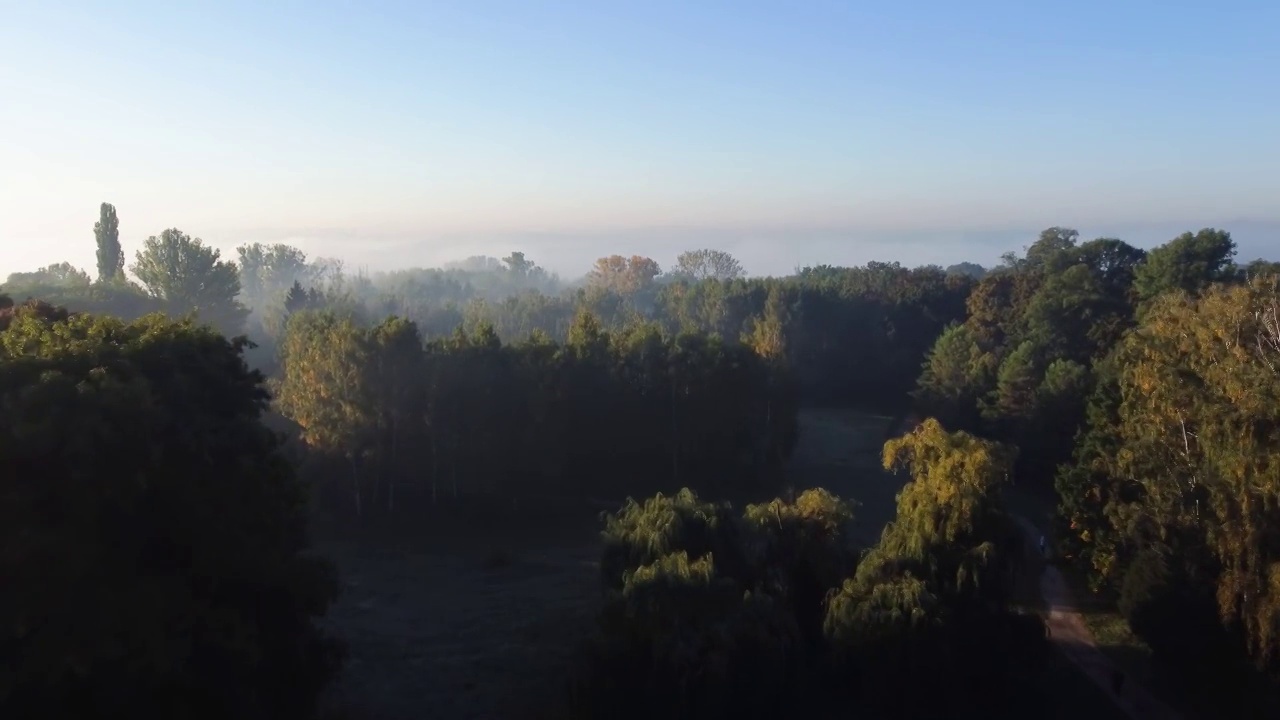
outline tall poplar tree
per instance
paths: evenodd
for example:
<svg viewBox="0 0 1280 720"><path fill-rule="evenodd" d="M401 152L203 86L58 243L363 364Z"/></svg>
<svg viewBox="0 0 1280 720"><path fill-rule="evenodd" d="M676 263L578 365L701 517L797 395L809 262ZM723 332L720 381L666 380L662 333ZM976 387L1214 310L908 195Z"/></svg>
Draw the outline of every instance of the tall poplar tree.
<svg viewBox="0 0 1280 720"><path fill-rule="evenodd" d="M108 282L122 276L124 271L124 255L119 240L119 223L115 207L111 204L103 202L100 207L100 220L93 226L97 245L97 258L98 280L102 282Z"/></svg>

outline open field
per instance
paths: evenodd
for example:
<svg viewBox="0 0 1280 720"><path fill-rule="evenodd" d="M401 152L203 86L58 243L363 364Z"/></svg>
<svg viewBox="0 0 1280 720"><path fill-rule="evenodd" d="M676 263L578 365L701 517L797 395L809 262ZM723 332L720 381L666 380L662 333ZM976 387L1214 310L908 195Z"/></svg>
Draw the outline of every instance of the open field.
<svg viewBox="0 0 1280 720"><path fill-rule="evenodd" d="M881 453L894 418L846 409L809 409L801 412L799 440L788 470L789 476L797 491L813 487L823 487L843 498L856 500L855 516L857 541L865 547L878 541L883 525L894 517L896 510L896 496L905 480L882 470Z"/></svg>
<svg viewBox="0 0 1280 720"><path fill-rule="evenodd" d="M531 708L546 707L559 696L577 643L589 633L599 592L594 510L585 506L575 509L572 519L549 513L547 532L535 532L514 522L493 528L483 519L445 512L434 526L394 542L385 538L324 542L320 549L338 562L344 591L327 622L349 645L348 665L330 700L342 717L357 720L527 718Z"/></svg>

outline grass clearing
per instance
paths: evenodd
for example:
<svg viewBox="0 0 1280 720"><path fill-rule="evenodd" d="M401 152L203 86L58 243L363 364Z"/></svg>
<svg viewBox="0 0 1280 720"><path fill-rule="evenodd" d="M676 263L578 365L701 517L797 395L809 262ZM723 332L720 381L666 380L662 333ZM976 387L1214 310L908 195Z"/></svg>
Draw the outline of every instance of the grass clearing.
<svg viewBox="0 0 1280 720"><path fill-rule="evenodd" d="M596 511L586 506L531 512L548 524L543 533L511 518L511 522L446 510L414 533L322 541L318 549L338 563L344 591L325 620L348 644L349 658L341 680L330 690L328 703L342 720L399 720L407 718L519 718L557 701L578 644L591 632L599 598L599 558L595 523Z"/></svg>
<svg viewBox="0 0 1280 720"><path fill-rule="evenodd" d="M883 527L896 515L896 497L906 479L884 472L881 461L882 449L894 420L891 416L839 409L805 409L799 416L800 431L799 440L788 469L789 476L797 491L813 487L823 487L843 498L855 500L856 538L861 545L868 546L878 541Z"/></svg>

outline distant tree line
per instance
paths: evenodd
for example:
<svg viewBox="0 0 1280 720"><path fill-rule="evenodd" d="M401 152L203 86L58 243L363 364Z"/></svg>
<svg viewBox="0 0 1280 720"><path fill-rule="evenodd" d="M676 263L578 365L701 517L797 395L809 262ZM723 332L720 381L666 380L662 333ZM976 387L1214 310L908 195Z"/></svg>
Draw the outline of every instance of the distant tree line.
<svg viewBox="0 0 1280 720"><path fill-rule="evenodd" d="M234 261L181 230L169 229L146 239L125 276L116 208L104 203L94 230L99 256L98 281L65 263L34 272L11 274L3 289L16 299L37 298L69 309L134 319L158 310L176 317L190 314L229 335L246 334L255 345L247 354L254 367L276 376L287 302L335 309L368 326L392 315L412 321L426 340L450 337L459 326L472 335L487 324L506 343L521 341L537 331L563 343L580 312L589 311L608 330L624 330L635 324L656 323L669 336L701 332L734 343L765 319L769 297L775 297L774 312L782 321L788 363L806 402L896 406L915 382L916 368L941 328L964 317L964 301L973 282L973 272L872 263L860 268L811 267L790 278L745 279L743 266L727 252L709 249L684 252L667 274L649 257L601 257L579 285L564 283L518 251L501 260L477 257L440 269L409 268L370 276L346 273L340 260L310 259L296 247L255 243L239 247Z"/></svg>

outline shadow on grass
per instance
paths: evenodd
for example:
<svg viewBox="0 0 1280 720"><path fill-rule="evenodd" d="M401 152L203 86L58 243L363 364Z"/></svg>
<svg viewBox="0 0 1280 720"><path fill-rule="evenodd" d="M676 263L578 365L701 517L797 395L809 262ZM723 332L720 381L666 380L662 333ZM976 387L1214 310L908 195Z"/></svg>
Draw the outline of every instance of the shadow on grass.
<svg viewBox="0 0 1280 720"><path fill-rule="evenodd" d="M1042 707L1028 708L1027 717L1060 720L1129 720L1127 716L1095 682L1087 676L1062 653L1051 652L1042 677Z"/></svg>
<svg viewBox="0 0 1280 720"><path fill-rule="evenodd" d="M529 514L549 526L537 531L539 523L521 521L522 512L444 503L439 510L390 527L366 527L320 543L317 549L337 563L345 589L324 622L349 644L349 658L343 676L330 691L330 706L341 711L333 720L366 720L417 717L451 720L476 717L517 717L517 709L552 701L552 689L574 663L576 642L591 633L599 596L596 512L584 507L560 517L553 507L529 509Z"/></svg>

